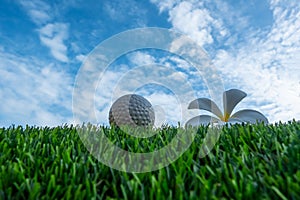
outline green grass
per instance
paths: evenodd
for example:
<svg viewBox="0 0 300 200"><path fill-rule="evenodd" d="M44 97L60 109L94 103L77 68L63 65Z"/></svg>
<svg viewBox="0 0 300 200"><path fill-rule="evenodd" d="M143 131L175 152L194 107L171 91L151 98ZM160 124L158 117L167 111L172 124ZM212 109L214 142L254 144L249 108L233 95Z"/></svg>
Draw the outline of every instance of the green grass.
<svg viewBox="0 0 300 200"><path fill-rule="evenodd" d="M79 137L75 127L65 126L52 128L46 127L12 126L8 128L0 128L0 199L256 199L300 199L300 122L293 121L285 124L280 123L273 125L235 125L231 127L223 127L219 140L209 155L203 158L198 157L201 145L205 136L207 127L199 127L195 139L188 150L177 160L168 166L159 170L147 173L125 173L110 168L97 161L86 149ZM130 137L115 129L100 127L104 132L115 144L124 149L136 152L152 151L160 148L169 142L177 133L178 128L172 127L166 127L157 131L157 135L147 139L139 139Z"/></svg>

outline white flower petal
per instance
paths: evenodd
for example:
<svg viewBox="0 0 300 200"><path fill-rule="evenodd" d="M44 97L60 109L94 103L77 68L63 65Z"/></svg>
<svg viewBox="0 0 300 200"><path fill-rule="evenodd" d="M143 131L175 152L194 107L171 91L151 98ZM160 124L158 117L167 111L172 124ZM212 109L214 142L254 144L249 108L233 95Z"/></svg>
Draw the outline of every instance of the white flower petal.
<svg viewBox="0 0 300 200"><path fill-rule="evenodd" d="M243 122L244 121L236 118L229 118L228 123L229 124L242 124Z"/></svg>
<svg viewBox="0 0 300 200"><path fill-rule="evenodd" d="M218 123L222 122L220 120L214 117L207 115L199 115L201 116L197 116L191 119L186 122L186 126L191 126L189 125L193 126L206 125L211 124Z"/></svg>
<svg viewBox="0 0 300 200"><path fill-rule="evenodd" d="M268 119L261 113L255 110L247 109L243 110L241 110L232 115L233 116L229 119L241 120L245 122L253 123L253 124L257 122L263 122L267 124L268 123Z"/></svg>
<svg viewBox="0 0 300 200"><path fill-rule="evenodd" d="M223 94L223 99L224 111L224 115L225 119L228 119L230 116L232 112L235 107L241 100L247 96L248 95L244 92L240 90L236 89L230 89L232 90L225 91Z"/></svg>
<svg viewBox="0 0 300 200"><path fill-rule="evenodd" d="M222 113L218 106L211 100L207 98L199 98L193 101L189 104L188 109L201 109L206 110L211 112L221 119L223 118L223 114Z"/></svg>

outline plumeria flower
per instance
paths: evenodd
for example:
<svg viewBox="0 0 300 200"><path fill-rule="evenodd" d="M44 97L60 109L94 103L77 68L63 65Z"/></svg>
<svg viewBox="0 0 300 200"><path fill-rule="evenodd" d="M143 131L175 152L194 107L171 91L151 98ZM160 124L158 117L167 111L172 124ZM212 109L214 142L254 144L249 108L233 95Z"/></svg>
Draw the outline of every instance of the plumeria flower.
<svg viewBox="0 0 300 200"><path fill-rule="evenodd" d="M204 115L200 115L193 118L187 121L186 125L197 126L203 124L203 125L214 124L220 125L228 123L231 124L246 122L247 123L252 123L263 122L266 124L268 123L268 119L261 113L255 110L247 109L241 110L232 114L233 110L240 101L248 95L244 92L237 89L231 89L223 93L223 100L224 114L220 109L216 104L216 103L211 100L207 98L199 98L193 101L189 104L188 109L201 109L206 110L214 114L216 116Z"/></svg>

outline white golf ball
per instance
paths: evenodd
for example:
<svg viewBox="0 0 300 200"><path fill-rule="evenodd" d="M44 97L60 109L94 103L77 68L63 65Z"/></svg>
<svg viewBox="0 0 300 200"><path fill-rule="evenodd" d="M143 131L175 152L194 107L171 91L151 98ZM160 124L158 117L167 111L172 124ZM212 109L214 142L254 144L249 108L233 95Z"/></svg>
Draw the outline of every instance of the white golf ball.
<svg viewBox="0 0 300 200"><path fill-rule="evenodd" d="M154 109L149 101L143 97L139 95L133 94L129 94L121 97L116 100L112 105L109 112L109 121L110 125L114 125L118 126L127 125L136 127L137 126L147 127L151 127L154 125L155 117Z"/></svg>

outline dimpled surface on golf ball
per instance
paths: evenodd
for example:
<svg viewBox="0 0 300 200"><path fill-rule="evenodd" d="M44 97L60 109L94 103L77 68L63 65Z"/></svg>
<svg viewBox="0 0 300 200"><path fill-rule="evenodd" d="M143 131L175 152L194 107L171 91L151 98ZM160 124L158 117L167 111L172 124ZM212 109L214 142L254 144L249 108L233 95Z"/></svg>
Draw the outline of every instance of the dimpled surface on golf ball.
<svg viewBox="0 0 300 200"><path fill-rule="evenodd" d="M130 94L122 96L115 101L110 109L109 114L109 121L110 125L123 126L121 125L138 126L149 127L154 125L155 117L154 109L149 101L143 97L139 95L133 94Z"/></svg>

